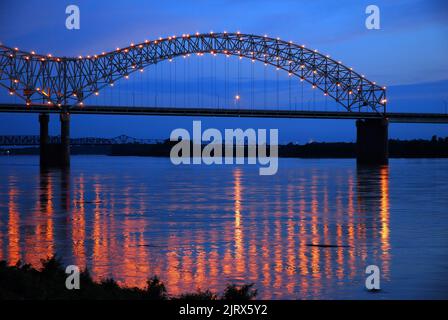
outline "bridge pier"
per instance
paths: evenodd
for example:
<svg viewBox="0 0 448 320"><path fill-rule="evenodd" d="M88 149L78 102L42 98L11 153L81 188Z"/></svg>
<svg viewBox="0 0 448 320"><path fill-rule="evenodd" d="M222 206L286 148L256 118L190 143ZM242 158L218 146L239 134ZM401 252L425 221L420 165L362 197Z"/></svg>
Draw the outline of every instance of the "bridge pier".
<svg viewBox="0 0 448 320"><path fill-rule="evenodd" d="M61 140L60 159L60 163L62 167L69 167L70 165L70 114L67 112L63 112L60 114L61 136Z"/></svg>
<svg viewBox="0 0 448 320"><path fill-rule="evenodd" d="M40 165L43 167L48 166L50 162L49 141L49 131L48 127L49 121L49 114L47 113L41 113L40 115L39 113L40 133Z"/></svg>
<svg viewBox="0 0 448 320"><path fill-rule="evenodd" d="M365 119L356 121L357 133L357 143L356 147L357 151L357 164L388 164L388 120L384 118L382 119Z"/></svg>
<svg viewBox="0 0 448 320"><path fill-rule="evenodd" d="M49 144L49 113L43 113L39 114L40 132L40 165L42 168L49 167L60 167L64 168L70 166L70 115L67 111L60 114L61 136L61 144Z"/></svg>

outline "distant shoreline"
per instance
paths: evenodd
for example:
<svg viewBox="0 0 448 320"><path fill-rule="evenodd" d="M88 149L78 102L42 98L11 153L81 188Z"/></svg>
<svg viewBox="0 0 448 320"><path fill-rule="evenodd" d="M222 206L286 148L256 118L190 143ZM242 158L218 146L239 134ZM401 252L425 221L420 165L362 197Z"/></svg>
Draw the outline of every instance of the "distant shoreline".
<svg viewBox="0 0 448 320"><path fill-rule="evenodd" d="M165 142L148 144L137 144L133 143L125 144L101 145L71 145L71 155L98 155L121 156L140 156L163 157L169 157L171 148L175 143L165 139ZM280 158L356 158L356 143L346 142L314 142L301 145L291 143L278 146L278 154ZM434 136L431 140L399 140L393 139L389 140L389 158L448 158L448 137L442 138ZM2 146L0 149L0 155L34 155L39 154L39 146L25 147L8 147ZM244 154L247 158L247 145Z"/></svg>

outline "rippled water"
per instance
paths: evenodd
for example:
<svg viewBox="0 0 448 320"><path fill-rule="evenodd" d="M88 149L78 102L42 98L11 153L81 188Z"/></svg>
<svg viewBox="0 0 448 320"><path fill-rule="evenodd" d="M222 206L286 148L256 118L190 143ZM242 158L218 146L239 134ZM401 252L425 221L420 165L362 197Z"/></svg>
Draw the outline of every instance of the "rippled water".
<svg viewBox="0 0 448 320"><path fill-rule="evenodd" d="M278 174L271 176L259 176L256 166L173 166L167 158L108 157L104 156L73 156L71 170L40 171L37 157L29 156L0 157L0 258L14 264L18 259L39 266L41 259L56 253L68 264L87 265L95 279L113 277L128 286L144 286L147 277L156 274L166 283L169 293L174 295L199 288L221 291L226 283L241 283L254 282L260 298L287 299L337 299L448 298L448 160L391 160L389 166L370 168L358 168L354 160L322 160L280 159ZM370 293L365 290L365 267L372 263L381 269L381 293Z"/></svg>

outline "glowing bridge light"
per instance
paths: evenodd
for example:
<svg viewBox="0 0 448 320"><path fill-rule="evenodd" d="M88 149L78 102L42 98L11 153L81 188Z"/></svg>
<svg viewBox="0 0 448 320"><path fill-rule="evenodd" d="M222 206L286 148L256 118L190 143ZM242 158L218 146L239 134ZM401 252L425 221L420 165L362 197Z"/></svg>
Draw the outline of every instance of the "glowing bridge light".
<svg viewBox="0 0 448 320"><path fill-rule="evenodd" d="M236 94L238 95L235 95L235 99L238 100L240 100L240 95Z"/></svg>
<svg viewBox="0 0 448 320"><path fill-rule="evenodd" d="M387 103L387 99L382 99L381 102L382 104L386 104Z"/></svg>

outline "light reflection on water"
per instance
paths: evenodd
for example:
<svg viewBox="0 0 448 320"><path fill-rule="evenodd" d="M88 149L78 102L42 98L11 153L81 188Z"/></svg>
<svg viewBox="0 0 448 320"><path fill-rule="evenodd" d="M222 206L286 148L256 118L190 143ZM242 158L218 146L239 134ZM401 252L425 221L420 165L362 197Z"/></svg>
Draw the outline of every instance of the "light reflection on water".
<svg viewBox="0 0 448 320"><path fill-rule="evenodd" d="M15 264L19 259L39 267L40 259L57 253L68 264L87 266L95 279L111 277L128 286L144 286L148 276L157 275L166 283L169 293L174 295L199 288L221 291L226 283L254 282L259 291L259 298L313 299L318 298L394 298L418 296L419 290L433 297L445 297L446 281L432 282L446 268L447 236L446 200L434 199L419 184L426 181L416 174L417 170L438 172L434 178L447 183L447 161L392 160L390 166L358 168L353 160L313 160L281 159L279 173L273 177L259 176L257 168L252 166L195 166L173 167L168 159L117 157L75 157L70 170L40 171L35 157L0 157L0 258ZM409 256L400 249L415 235L422 237L429 232L437 233L440 251L427 258L425 269L430 271L435 258L438 266L424 283L416 283L415 288L406 281ZM427 233L418 221L412 221L417 209L413 205L406 208L415 212L402 213L407 201L401 196L404 191L426 203L432 199L432 216L436 218ZM372 295L364 290L365 266L375 264L381 268L383 293ZM415 169L410 181L403 178L402 170ZM426 250L419 242L405 252ZM441 182L434 197L448 190ZM392 197L396 199L397 211L391 203ZM400 237L393 238L395 228ZM391 177L391 170L397 173Z"/></svg>

